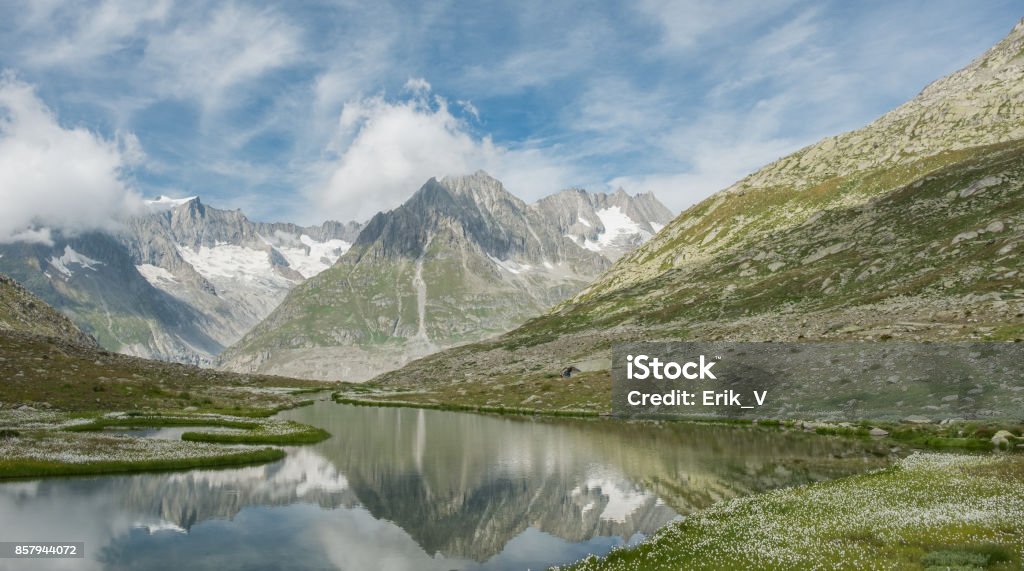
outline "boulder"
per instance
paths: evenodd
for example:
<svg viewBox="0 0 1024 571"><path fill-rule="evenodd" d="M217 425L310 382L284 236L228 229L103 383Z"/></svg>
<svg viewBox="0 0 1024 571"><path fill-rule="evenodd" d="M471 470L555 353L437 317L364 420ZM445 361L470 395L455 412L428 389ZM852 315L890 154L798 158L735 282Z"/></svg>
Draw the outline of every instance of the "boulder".
<svg viewBox="0 0 1024 571"><path fill-rule="evenodd" d="M1002 449L1006 448L1007 449L1012 446L1012 441L1017 438L1010 432L1006 430L999 430L991 439L993 446Z"/></svg>
<svg viewBox="0 0 1024 571"><path fill-rule="evenodd" d="M884 437L889 435L889 432L883 429L877 427L873 427L869 432L870 436L875 437Z"/></svg>

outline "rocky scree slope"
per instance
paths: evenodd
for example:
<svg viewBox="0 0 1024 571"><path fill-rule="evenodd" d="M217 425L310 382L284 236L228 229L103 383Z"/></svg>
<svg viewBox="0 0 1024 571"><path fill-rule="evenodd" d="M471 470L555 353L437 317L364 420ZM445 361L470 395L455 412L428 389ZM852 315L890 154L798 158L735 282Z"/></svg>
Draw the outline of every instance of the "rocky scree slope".
<svg viewBox="0 0 1024 571"><path fill-rule="evenodd" d="M927 87L920 95L862 129L822 141L775 162L681 214L654 238L617 262L611 271L567 303L499 338L435 354L377 379L386 384L429 389L431 385L495 383L497 379L551 374L566 364L581 363L584 370L608 368L611 344L633 340L726 339L747 341L821 339L943 339L1018 340L1024 336L1024 156L1024 21L1008 37L964 69Z"/></svg>
<svg viewBox="0 0 1024 571"><path fill-rule="evenodd" d="M13 331L48 337L59 338L86 346L96 347L96 341L81 331L66 317L55 310L12 279L0 273L0 331Z"/></svg>

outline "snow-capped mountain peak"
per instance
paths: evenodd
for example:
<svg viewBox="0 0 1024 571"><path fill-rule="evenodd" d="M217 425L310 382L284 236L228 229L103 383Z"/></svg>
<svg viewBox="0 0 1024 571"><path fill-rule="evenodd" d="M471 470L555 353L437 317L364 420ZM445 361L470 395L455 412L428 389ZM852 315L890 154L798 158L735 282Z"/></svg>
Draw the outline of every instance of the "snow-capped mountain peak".
<svg viewBox="0 0 1024 571"><path fill-rule="evenodd" d="M172 209L183 205L198 199L198 196L194 196L182 198L174 198L161 195L155 199L143 201L150 208L154 210L163 210Z"/></svg>

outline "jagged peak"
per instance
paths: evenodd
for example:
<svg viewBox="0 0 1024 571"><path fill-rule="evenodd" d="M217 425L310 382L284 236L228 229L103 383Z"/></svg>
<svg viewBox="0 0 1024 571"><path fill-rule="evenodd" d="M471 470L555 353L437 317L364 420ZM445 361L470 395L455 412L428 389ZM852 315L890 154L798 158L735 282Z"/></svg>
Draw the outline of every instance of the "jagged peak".
<svg viewBox="0 0 1024 571"><path fill-rule="evenodd" d="M457 187L471 185L479 185L481 184L502 186L502 183L483 169L479 169L471 174L455 175L445 175L439 182L447 187Z"/></svg>
<svg viewBox="0 0 1024 571"><path fill-rule="evenodd" d="M483 170L477 170L476 172L466 175L448 175L442 178L438 183L455 196L478 196L483 195L509 194L502 182Z"/></svg>

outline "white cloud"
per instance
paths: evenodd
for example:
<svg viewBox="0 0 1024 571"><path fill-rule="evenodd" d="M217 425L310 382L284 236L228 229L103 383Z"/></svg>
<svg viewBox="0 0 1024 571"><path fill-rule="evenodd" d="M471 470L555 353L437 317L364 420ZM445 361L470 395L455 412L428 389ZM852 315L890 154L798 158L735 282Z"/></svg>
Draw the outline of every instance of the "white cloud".
<svg viewBox="0 0 1024 571"><path fill-rule="evenodd" d="M271 70L280 68L296 60L303 49L299 29L269 10L259 11L232 3L217 8L206 17L194 19L178 26L168 33L154 35L148 42L144 64L152 69L164 92L195 98L203 102L205 107L215 107L221 103L228 89L258 77Z"/></svg>
<svg viewBox="0 0 1024 571"><path fill-rule="evenodd" d="M150 2L123 2L116 0L106 0L86 10L80 10L80 6L70 6L66 3L33 3L33 10L27 16L27 22L35 26L50 25L56 38L45 50L34 50L28 53L29 62L38 65L73 65L80 66L85 62L108 54L121 48L144 27L165 22L171 6L171 0L158 0Z"/></svg>
<svg viewBox="0 0 1024 571"><path fill-rule="evenodd" d="M420 77L421 78L411 78L407 80L404 86L404 89L413 93L419 94L431 91L432 87L424 78Z"/></svg>
<svg viewBox="0 0 1024 571"><path fill-rule="evenodd" d="M32 87L5 74L0 80L0 243L20 240L49 242L49 228L72 232L94 229L114 229L120 217L136 211L141 204L138 196L126 183L124 170L130 158L137 159L142 150L133 135L123 135L124 146L82 128L66 128L59 125L55 116L36 95Z"/></svg>
<svg viewBox="0 0 1024 571"><path fill-rule="evenodd" d="M422 85L417 85L416 94L407 100L390 101L381 96L356 100L345 105L339 119L339 137L345 150L337 159L325 165L324 184L310 192L318 215L340 220L367 219L377 212L394 208L406 200L429 178L465 174L484 169L504 182L510 191L524 199L536 198L572 184L578 174L552 159L550 148L543 152L533 145L512 149L495 145L489 137L476 138L463 120L452 114L446 99L429 94Z"/></svg>
<svg viewBox="0 0 1024 571"><path fill-rule="evenodd" d="M658 48L668 50L687 50L698 47L700 41L710 36L716 35L727 39L740 37L739 30L745 25L774 16L785 11L793 4L795 0L779 0L769 3L758 0L736 0L725 7L717 3L700 0L642 0L633 7L661 26L662 34Z"/></svg>

